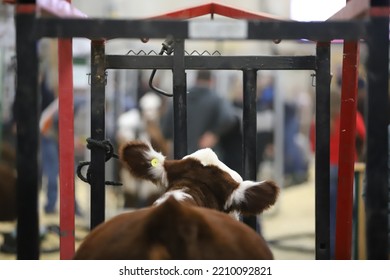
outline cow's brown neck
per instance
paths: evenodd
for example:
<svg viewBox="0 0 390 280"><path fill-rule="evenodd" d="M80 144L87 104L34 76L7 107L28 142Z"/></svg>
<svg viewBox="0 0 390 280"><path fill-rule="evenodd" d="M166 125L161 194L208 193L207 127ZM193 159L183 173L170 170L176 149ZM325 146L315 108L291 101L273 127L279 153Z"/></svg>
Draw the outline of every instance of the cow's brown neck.
<svg viewBox="0 0 390 280"><path fill-rule="evenodd" d="M230 175L216 167L212 166L204 166L198 161L194 159L186 159L179 162L175 161L168 161L164 164L167 171L169 185L166 193L181 190L192 197L192 199L184 200L183 202L198 206L224 211L225 202L229 196L238 185L238 183L232 179ZM203 174L200 177L199 174Z"/></svg>

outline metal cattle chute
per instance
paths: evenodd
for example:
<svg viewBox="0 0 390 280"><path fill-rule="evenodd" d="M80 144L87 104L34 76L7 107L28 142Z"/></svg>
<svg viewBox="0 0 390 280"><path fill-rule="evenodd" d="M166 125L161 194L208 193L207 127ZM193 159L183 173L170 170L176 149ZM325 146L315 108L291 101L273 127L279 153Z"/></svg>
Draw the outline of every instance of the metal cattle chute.
<svg viewBox="0 0 390 280"><path fill-rule="evenodd" d="M359 41L364 39L368 47L367 69L368 73L368 94L366 184L367 236L368 259L387 259L387 195L388 191L387 166L388 137L387 132L389 103L388 96L388 36L389 32L388 1L360 1L349 1L345 8L325 22L297 22L271 19L214 3L204 5L202 9L191 8L186 13L195 16L201 11L210 11L223 15L227 12L239 15L237 21L224 22L217 20L202 22L178 19L182 13L171 13L159 18L140 20L90 19L70 7L69 14L74 18L64 18L60 12L55 18L36 17L36 1L20 1L16 8L17 60L17 82L16 105L17 114L18 188L18 259L39 259L38 176L39 172L38 147L38 118L39 114L37 41L43 37L60 38L60 66L62 70L60 82L60 139L73 141L72 94L66 85L71 79L71 37L91 38L91 140L105 141L105 86L107 69L171 69L173 74L173 101L175 109L175 125L174 148L175 158L186 154L186 69L232 69L242 71L244 84L244 105L243 170L247 180L256 176L254 151L256 147L256 108L255 104L256 74L257 70L314 70L316 79L316 116L315 203L316 259L329 259L329 168L330 72L331 40L340 39L345 41L343 68L349 75L344 76L342 98L356 98L356 91L346 91L347 85L356 83L356 60ZM316 54L304 56L190 56L185 54L185 42L192 39L203 40L287 40L305 39L316 42ZM60 171L61 188L68 186L62 193L61 199L68 199L60 207L61 259L72 258L74 251L74 196L74 181L72 152L63 146L60 150L61 162L70 161ZM105 40L116 38L156 38L164 40L169 37L174 39L174 50L172 55L106 55L105 50ZM90 176L91 190L91 228L104 221L105 185L104 171L106 156L106 149L94 148L91 152ZM353 184L353 153L346 152L340 166L344 192L341 196L348 198ZM356 110L342 103L343 118L346 123L354 117ZM349 145L355 129L352 125L341 139L340 145ZM349 222L353 203L347 199L343 210L345 222ZM339 258L348 258L349 249L342 246L335 249ZM342 239L338 244L348 243L351 235L348 231L337 236ZM256 228L256 220L252 217L245 221Z"/></svg>

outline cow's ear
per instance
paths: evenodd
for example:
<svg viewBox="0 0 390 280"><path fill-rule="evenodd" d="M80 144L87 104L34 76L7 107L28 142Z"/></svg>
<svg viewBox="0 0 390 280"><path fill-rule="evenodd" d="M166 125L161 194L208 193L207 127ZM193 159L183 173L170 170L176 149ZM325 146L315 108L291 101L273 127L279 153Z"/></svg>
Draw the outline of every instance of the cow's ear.
<svg viewBox="0 0 390 280"><path fill-rule="evenodd" d="M237 211L245 215L255 215L260 213L271 206L275 203L279 192L279 189L275 183L271 181L254 182L252 181L242 181L239 185L232 193L226 203L225 209L229 211Z"/></svg>
<svg viewBox="0 0 390 280"><path fill-rule="evenodd" d="M158 185L166 186L166 172L164 167L165 157L160 153L154 150L150 144L144 142L138 141L132 141L123 145L120 150L120 158L121 160L133 176L139 178L149 180L153 182Z"/></svg>

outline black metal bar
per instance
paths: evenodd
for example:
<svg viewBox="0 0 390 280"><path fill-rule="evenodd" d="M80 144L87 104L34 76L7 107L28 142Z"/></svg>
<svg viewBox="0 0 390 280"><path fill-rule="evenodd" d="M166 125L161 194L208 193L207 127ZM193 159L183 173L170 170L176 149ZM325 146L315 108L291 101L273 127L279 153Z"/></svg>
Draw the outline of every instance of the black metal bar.
<svg viewBox="0 0 390 280"><path fill-rule="evenodd" d="M243 136L242 140L243 146L243 169L244 179L256 181L256 121L257 123L256 113L257 70L252 69L247 69L243 71ZM243 216L243 222L259 232L260 230L258 221L256 216Z"/></svg>
<svg viewBox="0 0 390 280"><path fill-rule="evenodd" d="M317 22L301 22L283 21L267 22L264 24L259 21L248 21L248 39L271 39L273 40L282 39L286 40L291 39L305 39L315 41L329 41L334 39L357 40L365 37L366 26L366 22L362 20L351 20L347 21L339 21ZM281 25L277 24L281 23Z"/></svg>
<svg viewBox="0 0 390 280"><path fill-rule="evenodd" d="M73 19L41 18L36 20L35 29L35 35L38 37L57 37L61 38L78 37L88 38L97 40L102 39L129 38L165 38L169 36L177 38L186 38L188 33L188 24L184 21L156 20L123 20L101 19Z"/></svg>
<svg viewBox="0 0 390 280"><path fill-rule="evenodd" d="M330 70L330 43L317 43L317 60L316 83L316 115L315 119L316 127L315 132L316 136L315 149L315 216L316 248L316 259L330 259L330 194L329 190L330 182L330 83L331 79Z"/></svg>
<svg viewBox="0 0 390 280"><path fill-rule="evenodd" d="M286 70L290 69L303 70L308 70L315 69L315 56L185 56L185 64L187 69L224 69L241 70L245 69L270 70Z"/></svg>
<svg viewBox="0 0 390 280"><path fill-rule="evenodd" d="M37 18L34 27L34 31L33 35L37 38L46 37L59 37L63 38L76 37L82 37L94 39L133 38L165 38L169 35L175 38L187 39L209 39L213 40L220 34L214 34L209 32L200 38L189 33L189 25L194 23L190 21L174 20L126 20L104 19L68 19L46 18ZM247 23L247 31L239 38L236 37L231 39L246 39L263 40L286 39L301 39L329 41L335 39L357 40L366 37L366 27L367 21L361 20L319 22L272 21L261 21L249 20ZM230 39L228 38L218 38L221 39Z"/></svg>
<svg viewBox="0 0 390 280"><path fill-rule="evenodd" d="M270 70L312 70L316 69L316 60L315 56L207 56L209 55L202 56L194 55L192 56L185 56L184 61L185 69L197 70L202 69L223 69L240 70L247 69ZM173 56L144 55L106 55L106 69L172 69L173 61Z"/></svg>
<svg viewBox="0 0 390 280"><path fill-rule="evenodd" d="M366 197L365 201L366 205L366 223L367 259L388 259L389 254L388 247L388 232L389 228L388 221L389 186L388 175L388 135L387 128L389 124L389 97L388 92L389 64L389 17L373 17L368 27L368 34L367 42L369 54L367 60L368 84L368 92L366 102L367 113L366 114L367 137L366 170ZM379 4L386 4L388 7L388 1L376 1L375 6Z"/></svg>
<svg viewBox="0 0 390 280"><path fill-rule="evenodd" d="M109 69L173 69L173 56L161 55L106 55L106 68Z"/></svg>
<svg viewBox="0 0 390 280"><path fill-rule="evenodd" d="M35 16L35 13L17 13L15 18L16 22L17 81L15 103L15 114L17 130L17 216L17 258L29 260L32 259L39 259L39 216L38 212L39 174L39 124L40 104L38 94L38 63L37 42L30 36Z"/></svg>
<svg viewBox="0 0 390 280"><path fill-rule="evenodd" d="M184 40L176 39L173 60L173 92L174 114L174 158L179 159L187 154L187 96L186 79L186 75L184 65Z"/></svg>
<svg viewBox="0 0 390 280"><path fill-rule="evenodd" d="M105 140L105 88L106 82L105 69L105 65L104 61L105 57L105 41L92 41L91 44L91 138L100 141ZM101 223L105 220L105 160L106 150L96 147L91 147L91 162L90 167L91 201L91 208L90 227L92 229Z"/></svg>

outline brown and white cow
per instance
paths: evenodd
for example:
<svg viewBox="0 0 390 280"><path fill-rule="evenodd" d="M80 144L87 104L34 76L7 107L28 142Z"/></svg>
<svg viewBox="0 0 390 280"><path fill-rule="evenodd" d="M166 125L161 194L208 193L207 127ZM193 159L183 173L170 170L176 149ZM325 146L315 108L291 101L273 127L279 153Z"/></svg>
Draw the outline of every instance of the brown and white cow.
<svg viewBox="0 0 390 280"><path fill-rule="evenodd" d="M17 215L16 194L16 173L15 169L16 155L15 150L13 146L5 142L1 142L0 145L0 222L8 222L16 220Z"/></svg>
<svg viewBox="0 0 390 280"><path fill-rule="evenodd" d="M238 173L232 170L222 163L211 149L202 149L179 160L165 160L164 156L152 149L150 145L137 141L127 143L121 150L120 157L134 177L149 180L165 190L164 194L150 207L119 215L95 228L86 238L76 252L74 259L272 259L273 255L264 239L251 228L228 215L231 211L236 211L242 214L258 214L275 203L278 192L277 186L271 181L256 182L243 180Z"/></svg>

